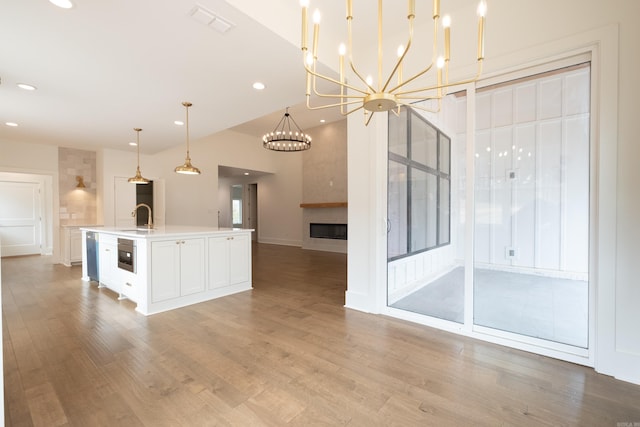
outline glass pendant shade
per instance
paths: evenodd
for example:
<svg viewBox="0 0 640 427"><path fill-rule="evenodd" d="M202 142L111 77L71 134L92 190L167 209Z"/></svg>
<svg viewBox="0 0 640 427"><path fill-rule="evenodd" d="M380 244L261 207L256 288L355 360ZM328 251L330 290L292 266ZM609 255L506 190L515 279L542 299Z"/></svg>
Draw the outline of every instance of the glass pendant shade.
<svg viewBox="0 0 640 427"><path fill-rule="evenodd" d="M139 132L143 130L140 128L134 128L137 134L137 167L135 176L128 179L128 183L139 184L148 184L150 181L141 175L140 166L140 151Z"/></svg>
<svg viewBox="0 0 640 427"><path fill-rule="evenodd" d="M186 119L185 123L186 129L186 144L187 148L185 162L181 165L176 167L174 170L176 173L190 175L198 175L202 172L199 169L191 164L191 161L189 149L189 118L188 109L193 105L189 102L183 102L182 105L185 106L186 112Z"/></svg>

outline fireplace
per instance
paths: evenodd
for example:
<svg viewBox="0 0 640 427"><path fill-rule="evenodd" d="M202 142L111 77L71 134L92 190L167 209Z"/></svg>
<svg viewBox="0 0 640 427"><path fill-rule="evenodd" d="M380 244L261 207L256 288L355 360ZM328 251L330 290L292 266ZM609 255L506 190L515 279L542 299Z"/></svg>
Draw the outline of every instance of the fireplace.
<svg viewBox="0 0 640 427"><path fill-rule="evenodd" d="M326 251L341 253L347 253L347 238L348 214L346 203L324 203L320 204L300 204L303 209L303 234L302 249Z"/></svg>
<svg viewBox="0 0 640 427"><path fill-rule="evenodd" d="M319 223L310 223L310 237L313 238L331 239L340 240L347 240L347 224Z"/></svg>

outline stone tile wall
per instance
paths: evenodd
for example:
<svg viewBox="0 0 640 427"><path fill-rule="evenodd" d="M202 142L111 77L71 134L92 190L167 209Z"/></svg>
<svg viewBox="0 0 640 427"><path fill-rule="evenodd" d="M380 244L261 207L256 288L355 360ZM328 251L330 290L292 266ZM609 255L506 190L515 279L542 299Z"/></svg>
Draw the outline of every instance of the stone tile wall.
<svg viewBox="0 0 640 427"><path fill-rule="evenodd" d="M59 173L60 225L92 225L97 223L97 196L96 173L96 152L90 151L60 147L58 155L59 162L58 169ZM77 188L77 176L83 177L85 188Z"/></svg>

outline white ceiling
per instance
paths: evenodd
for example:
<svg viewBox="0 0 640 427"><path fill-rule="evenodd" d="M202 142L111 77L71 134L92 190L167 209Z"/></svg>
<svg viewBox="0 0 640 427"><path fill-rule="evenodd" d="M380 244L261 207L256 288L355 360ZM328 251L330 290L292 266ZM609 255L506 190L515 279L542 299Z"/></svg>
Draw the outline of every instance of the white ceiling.
<svg viewBox="0 0 640 427"><path fill-rule="evenodd" d="M130 150L127 142L135 140L134 127L141 127L141 152L153 153L184 143L185 129L172 123L185 118L184 100L192 102L189 114L192 140L274 113L277 120L256 134L272 130L286 106L294 106L303 102L305 80L299 48L224 1L218 0L197 0L200 5L233 23L235 27L222 35L189 15L196 5L196 0L159 1L155 0L75 0L73 9L61 9L44 0L5 1L0 14L0 140L53 144L61 146L93 149L100 147ZM297 120L303 127L319 125L320 116L310 115L301 107L290 112L301 111ZM37 86L37 91L28 92L16 87L19 81ZM297 0L285 1L299 20L299 4ZM262 81L268 87L260 93L251 87L254 81ZM288 23L299 32L298 20ZM5 126L8 121L19 123L18 127ZM255 125L248 124L247 132L254 132ZM260 4L257 0L244 2Z"/></svg>
<svg viewBox="0 0 640 427"><path fill-rule="evenodd" d="M75 0L73 9L60 9L46 0L4 1L0 14L0 139L13 142L32 142L87 149L105 148L133 150L127 143L136 139L133 128L140 127L141 153L154 153L184 143L185 130L172 122L185 118L184 100L194 103L189 111L191 140L231 128L257 137L274 128L287 106L298 124L304 129L318 126L321 118L329 122L342 118L336 109L309 112L304 105L305 78L300 49L300 0L170 0ZM337 61L336 47L344 37L344 0L312 1L312 7L321 7L323 14L320 57ZM197 4L235 25L223 35L189 16ZM375 25L375 9L370 2L354 1L354 10L358 12L360 29ZM406 17L405 5L390 1L384 6ZM400 21L385 34L406 32L406 21ZM20 82L37 86L38 91L28 92L15 87ZM260 93L251 87L256 80L268 86ZM452 7L469 0L442 0ZM7 127L4 122L17 122L19 127ZM429 8L418 1L418 8ZM331 72L323 66L322 72Z"/></svg>

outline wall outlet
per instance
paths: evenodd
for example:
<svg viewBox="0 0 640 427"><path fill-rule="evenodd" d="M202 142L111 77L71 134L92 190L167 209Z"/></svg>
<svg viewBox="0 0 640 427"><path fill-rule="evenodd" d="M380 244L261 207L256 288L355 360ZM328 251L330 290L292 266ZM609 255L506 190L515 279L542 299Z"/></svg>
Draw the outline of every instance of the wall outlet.
<svg viewBox="0 0 640 427"><path fill-rule="evenodd" d="M511 259L516 258L516 249L512 247L506 247L505 250L505 257Z"/></svg>

